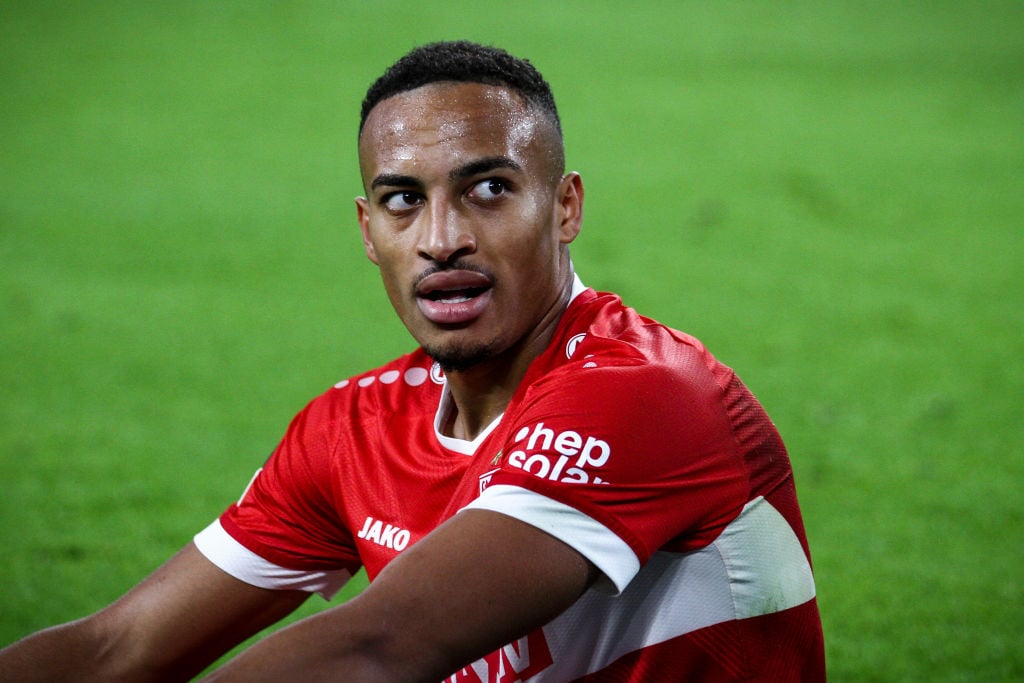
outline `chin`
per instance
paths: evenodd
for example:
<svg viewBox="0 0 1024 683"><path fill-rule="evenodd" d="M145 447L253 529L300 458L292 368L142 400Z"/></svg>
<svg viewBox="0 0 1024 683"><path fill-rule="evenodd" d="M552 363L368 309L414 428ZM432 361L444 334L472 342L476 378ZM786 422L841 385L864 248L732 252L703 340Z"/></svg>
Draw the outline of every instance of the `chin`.
<svg viewBox="0 0 1024 683"><path fill-rule="evenodd" d="M424 350L433 360L437 362L445 373L466 371L494 357L495 351L492 346L485 344L479 344L470 346L457 346L439 347L423 346Z"/></svg>

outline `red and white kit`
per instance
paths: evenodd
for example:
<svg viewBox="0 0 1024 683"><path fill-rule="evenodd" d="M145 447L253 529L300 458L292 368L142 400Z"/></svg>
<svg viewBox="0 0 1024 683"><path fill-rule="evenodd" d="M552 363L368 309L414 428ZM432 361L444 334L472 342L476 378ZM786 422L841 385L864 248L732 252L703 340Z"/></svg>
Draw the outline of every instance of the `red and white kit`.
<svg viewBox="0 0 1024 683"><path fill-rule="evenodd" d="M807 545L786 450L769 417L740 380L693 338L636 314L615 296L584 289L577 283L574 297L545 352L535 359L503 415L472 442L444 437L437 428L450 400L441 374L421 350L341 383L311 402L291 423L281 443L238 502L195 538L200 551L225 571L251 584L268 588L299 588L331 596L363 565L372 580L389 561L463 508L481 508L509 515L546 531L578 550L606 577L551 623L462 670L450 681L816 681L825 679L823 641Z"/></svg>

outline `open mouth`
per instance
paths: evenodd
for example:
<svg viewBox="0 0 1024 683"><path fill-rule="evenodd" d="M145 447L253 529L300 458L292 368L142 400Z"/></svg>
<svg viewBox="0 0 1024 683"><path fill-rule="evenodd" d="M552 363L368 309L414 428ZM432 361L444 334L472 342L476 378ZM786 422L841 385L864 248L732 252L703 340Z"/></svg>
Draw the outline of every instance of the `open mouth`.
<svg viewBox="0 0 1024 683"><path fill-rule="evenodd" d="M433 290L422 295L425 299L446 304L454 304L466 302L477 297L487 290L487 287L472 287L470 288L451 290Z"/></svg>
<svg viewBox="0 0 1024 683"><path fill-rule="evenodd" d="M425 317L432 322L443 325L459 325L471 322L482 314L491 300L492 282L490 277L480 272L465 270L446 270L432 273L423 278L416 284L415 291L419 308Z"/></svg>

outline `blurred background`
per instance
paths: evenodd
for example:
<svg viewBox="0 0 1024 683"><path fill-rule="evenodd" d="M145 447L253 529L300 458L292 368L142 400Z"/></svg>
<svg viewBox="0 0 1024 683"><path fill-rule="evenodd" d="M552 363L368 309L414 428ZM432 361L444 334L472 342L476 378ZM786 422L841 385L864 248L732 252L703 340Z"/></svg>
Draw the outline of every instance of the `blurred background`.
<svg viewBox="0 0 1024 683"><path fill-rule="evenodd" d="M449 5L397 2L0 2L0 7L0 623L0 644L106 605L154 568L235 500L301 406L334 383L412 349L361 249L352 200L361 191L354 144L364 90L394 59L423 41L464 38L501 46L534 62L554 87L565 129L569 164L586 182L586 222L572 254L585 284L618 293L641 312L700 337L758 393L790 447L814 561L832 681L1006 681L1024 678L1022 589L1024 340L1024 4L1018 2L581 2ZM313 597L298 616L329 605Z"/></svg>

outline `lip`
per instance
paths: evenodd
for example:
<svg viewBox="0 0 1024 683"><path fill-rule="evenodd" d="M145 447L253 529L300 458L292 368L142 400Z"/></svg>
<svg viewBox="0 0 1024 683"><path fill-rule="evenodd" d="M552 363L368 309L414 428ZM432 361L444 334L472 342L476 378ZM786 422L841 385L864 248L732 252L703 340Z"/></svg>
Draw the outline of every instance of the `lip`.
<svg viewBox="0 0 1024 683"><path fill-rule="evenodd" d="M418 307L424 316L434 324L453 325L467 324L482 315L492 298L492 280L482 273L466 270L448 270L433 273L422 279L415 287Z"/></svg>

